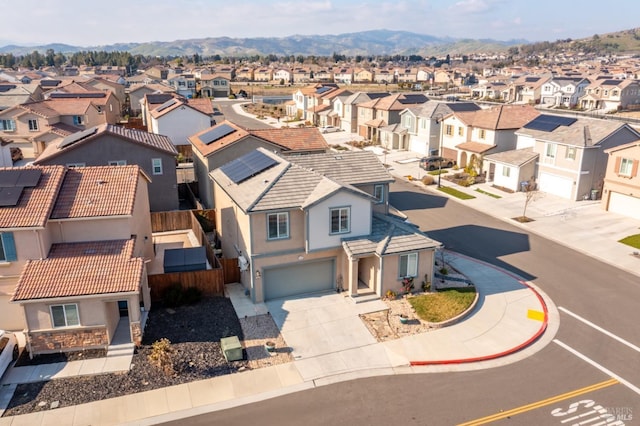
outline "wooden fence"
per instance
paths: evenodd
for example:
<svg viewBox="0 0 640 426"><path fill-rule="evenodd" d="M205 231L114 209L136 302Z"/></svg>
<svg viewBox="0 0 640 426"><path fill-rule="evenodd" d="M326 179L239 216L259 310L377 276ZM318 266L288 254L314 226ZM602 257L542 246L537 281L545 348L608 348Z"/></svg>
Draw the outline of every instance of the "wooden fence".
<svg viewBox="0 0 640 426"><path fill-rule="evenodd" d="M160 274L154 275L149 275L148 280L152 302L156 302L161 301L166 290L175 285L180 285L183 290L192 287L198 288L204 296L224 296L224 272L222 268L217 269Z"/></svg>

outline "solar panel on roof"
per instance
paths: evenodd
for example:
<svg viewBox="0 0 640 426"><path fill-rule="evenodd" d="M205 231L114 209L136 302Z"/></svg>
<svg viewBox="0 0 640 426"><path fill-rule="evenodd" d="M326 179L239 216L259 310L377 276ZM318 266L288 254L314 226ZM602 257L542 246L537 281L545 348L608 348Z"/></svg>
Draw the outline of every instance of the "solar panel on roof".
<svg viewBox="0 0 640 426"><path fill-rule="evenodd" d="M321 87L316 90L316 94L321 94L326 92L332 89L329 87Z"/></svg>
<svg viewBox="0 0 640 426"><path fill-rule="evenodd" d="M2 187L0 190L0 207L5 207L16 206L23 191L23 187Z"/></svg>
<svg viewBox="0 0 640 426"><path fill-rule="evenodd" d="M540 77L526 77L525 80L525 82L536 82L541 79L540 78Z"/></svg>
<svg viewBox="0 0 640 426"><path fill-rule="evenodd" d="M603 85L609 85L618 86L616 85L620 84L620 80L616 80L608 79L610 80L606 80L601 83Z"/></svg>
<svg viewBox="0 0 640 426"><path fill-rule="evenodd" d="M160 112L174 105L178 101L175 99L170 99L161 105L157 108L156 109L157 112Z"/></svg>
<svg viewBox="0 0 640 426"><path fill-rule="evenodd" d="M0 170L0 188L15 187L20 175L20 169L7 169L5 170Z"/></svg>
<svg viewBox="0 0 640 426"><path fill-rule="evenodd" d="M75 143L92 135L97 132L97 127L93 127L79 132L74 133L64 138L60 144L58 148L64 148Z"/></svg>
<svg viewBox="0 0 640 426"><path fill-rule="evenodd" d="M530 122L525 125L524 128L549 132L553 131L560 126L569 126L578 120L576 118L560 116L548 115L542 114Z"/></svg>
<svg viewBox="0 0 640 426"><path fill-rule="evenodd" d="M42 169L21 169L15 186L30 187L35 187L38 183L42 174Z"/></svg>
<svg viewBox="0 0 640 426"><path fill-rule="evenodd" d="M236 184L240 183L247 179L256 175L277 164L277 161L261 152L256 150L234 160L224 165L220 168L223 173Z"/></svg>
<svg viewBox="0 0 640 426"><path fill-rule="evenodd" d="M232 127L227 124L222 124L215 127L203 134L198 137L204 144L208 145L236 131L236 129Z"/></svg>

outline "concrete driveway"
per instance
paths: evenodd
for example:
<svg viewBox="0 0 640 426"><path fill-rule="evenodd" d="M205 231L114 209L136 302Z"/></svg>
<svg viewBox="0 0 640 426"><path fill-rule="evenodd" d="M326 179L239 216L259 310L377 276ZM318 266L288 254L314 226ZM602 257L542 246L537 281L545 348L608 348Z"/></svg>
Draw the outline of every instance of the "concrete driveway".
<svg viewBox="0 0 640 426"><path fill-rule="evenodd" d="M266 302L267 307L287 344L292 350L292 354L296 360L300 360L375 344L376 340L367 329L358 315L381 310L386 308L385 304L378 300L360 304L356 304L341 294L333 292L323 292L275 300Z"/></svg>

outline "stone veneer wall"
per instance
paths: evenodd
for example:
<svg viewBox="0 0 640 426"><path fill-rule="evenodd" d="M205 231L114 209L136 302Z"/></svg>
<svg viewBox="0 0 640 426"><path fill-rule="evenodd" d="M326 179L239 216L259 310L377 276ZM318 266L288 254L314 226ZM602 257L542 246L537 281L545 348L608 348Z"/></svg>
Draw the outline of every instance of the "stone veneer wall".
<svg viewBox="0 0 640 426"><path fill-rule="evenodd" d="M58 352L67 352L87 349L106 348L109 344L107 328L103 326L99 327L78 329L69 329L40 332L28 332L28 338L31 349L31 355Z"/></svg>
<svg viewBox="0 0 640 426"><path fill-rule="evenodd" d="M142 331L140 322L131 322L130 324L130 328L132 341L136 346L140 346L141 345L142 337Z"/></svg>

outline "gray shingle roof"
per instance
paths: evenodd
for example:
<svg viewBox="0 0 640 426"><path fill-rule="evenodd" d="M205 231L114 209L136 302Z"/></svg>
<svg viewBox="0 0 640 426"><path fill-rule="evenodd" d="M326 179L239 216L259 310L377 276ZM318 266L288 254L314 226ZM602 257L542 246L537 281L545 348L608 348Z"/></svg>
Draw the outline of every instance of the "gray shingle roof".
<svg viewBox="0 0 640 426"><path fill-rule="evenodd" d="M525 128L519 129L516 134L527 135L539 140L559 143L569 145L588 147L598 145L609 136L624 127L631 129L628 125L617 121L587 118L578 118L574 123L569 126L559 126L554 130L550 132Z"/></svg>
<svg viewBox="0 0 640 426"><path fill-rule="evenodd" d="M523 149L514 150L499 152L494 154L486 155L483 159L519 167L537 158L539 154L534 152L532 148L527 148Z"/></svg>

